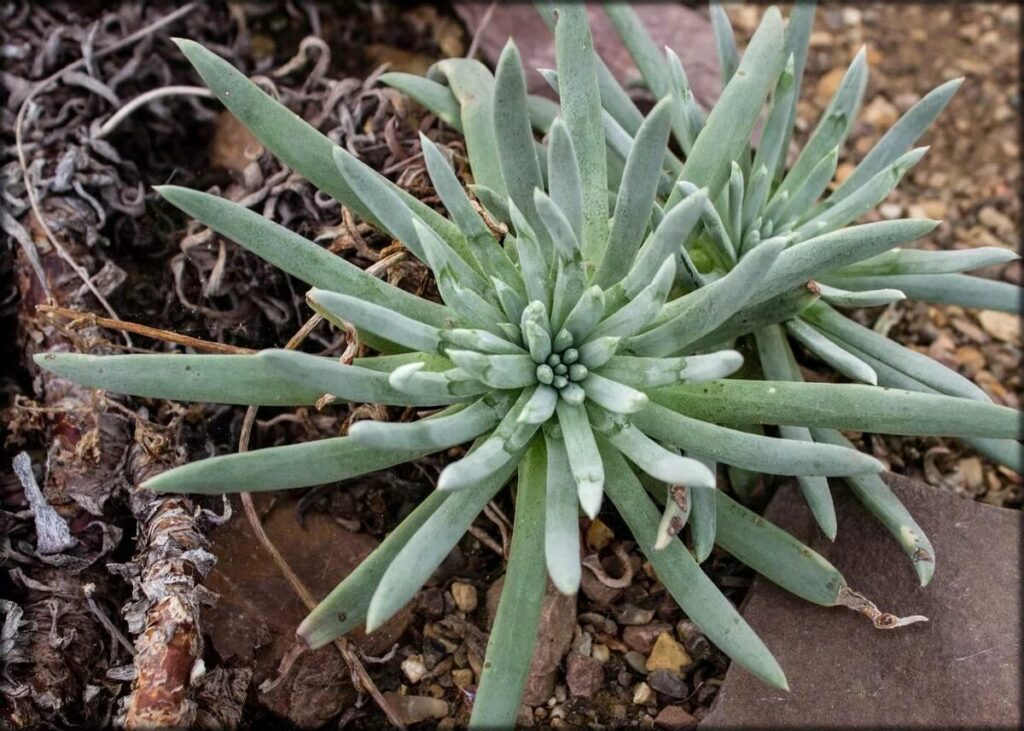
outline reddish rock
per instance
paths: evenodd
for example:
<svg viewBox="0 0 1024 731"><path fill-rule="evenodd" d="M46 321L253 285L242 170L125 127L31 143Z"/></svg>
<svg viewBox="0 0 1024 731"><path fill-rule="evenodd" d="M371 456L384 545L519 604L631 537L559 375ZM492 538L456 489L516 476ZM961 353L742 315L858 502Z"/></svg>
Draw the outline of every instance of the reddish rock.
<svg viewBox="0 0 1024 731"><path fill-rule="evenodd" d="M668 731L684 731L697 728L698 722L696 718L679 706L667 706L660 711L656 717L654 722L656 727Z"/></svg>
<svg viewBox="0 0 1024 731"><path fill-rule="evenodd" d="M211 550L219 560L205 581L207 587L221 596L214 606L203 610L204 628L218 657L227 663L253 668L253 685L276 677L281 660L293 645L295 630L308 611L255 537L243 511L238 509L231 521L213 532ZM315 596L324 597L376 547L377 541L369 535L348 532L327 515L306 514L304 527L299 525L293 498L278 499L262 522L266 534ZM356 699L349 672L334 645L301 655L281 682L260 697L265 706L304 728L320 726ZM367 638L360 630L349 635L365 653L372 655L384 654L404 632L413 614L405 608L380 630ZM264 496L256 496L257 507L270 503Z"/></svg>
<svg viewBox="0 0 1024 731"><path fill-rule="evenodd" d="M790 727L811 724L817 727L1020 727L1023 719L1020 704L1021 591L1020 540L1024 519L1019 511L987 506L896 475L885 477L932 541L938 559L932 584L920 588L904 554L874 518L838 483L834 489L839 526L835 544L822 537L797 490L790 484L781 488L766 511L766 518L801 538L840 569L851 586L877 603L881 609L902 615L923 614L931 621L891 631L878 631L861 616L844 609L827 609L804 602L758 577L742 609L745 618L773 652L788 677L790 694L764 685L733 663L706 723L710 727Z"/></svg>
<svg viewBox="0 0 1024 731"><path fill-rule="evenodd" d="M641 626L628 626L623 629L622 636L622 641L631 648L645 654L650 653L655 641L659 635L666 632L671 633L673 628L670 624L664 623L655 623Z"/></svg>
<svg viewBox="0 0 1024 731"><path fill-rule="evenodd" d="M566 680L571 696L589 698L604 686L604 674L603 663L595 657L581 655L577 653L572 653L567 657L566 670Z"/></svg>
<svg viewBox="0 0 1024 731"><path fill-rule="evenodd" d="M523 705L534 706L545 703L552 695L559 665L571 646L576 620L577 606L576 597L563 595L548 581L545 597L542 603L540 620L536 643L523 695ZM488 590L486 596L486 609L489 625L493 623L496 613L504 580L501 576Z"/></svg>
<svg viewBox="0 0 1024 731"><path fill-rule="evenodd" d="M695 10L682 5L655 2L631 3L659 49L669 45L680 57L696 97L707 107L717 98L720 89L720 77L711 22L704 10ZM478 41L483 57L493 65L509 37L513 38L520 52L527 75L529 92L554 96L536 68L556 68L553 36L531 3L495 3L490 19L480 34ZM598 3L587 3L596 49L617 79L628 89L640 79L639 73L610 21ZM463 0L455 3L455 9L473 35L493 4Z"/></svg>

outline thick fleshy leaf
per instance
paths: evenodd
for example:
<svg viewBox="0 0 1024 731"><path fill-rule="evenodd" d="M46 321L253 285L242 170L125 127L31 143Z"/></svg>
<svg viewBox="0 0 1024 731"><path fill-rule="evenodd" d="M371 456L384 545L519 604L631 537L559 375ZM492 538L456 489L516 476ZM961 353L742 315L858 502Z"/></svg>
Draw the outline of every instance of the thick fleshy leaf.
<svg viewBox="0 0 1024 731"><path fill-rule="evenodd" d="M880 204L900 182L907 171L918 163L927 151L927 147L914 149L901 156L890 165L878 172L852 194L837 201L830 200L820 203L809 218L795 230L800 240L834 230L855 220Z"/></svg>
<svg viewBox="0 0 1024 731"><path fill-rule="evenodd" d="M522 388L536 382L536 363L529 354L505 355L487 355L472 351L451 349L445 353L459 367L481 382L495 389L509 389Z"/></svg>
<svg viewBox="0 0 1024 731"><path fill-rule="evenodd" d="M607 246L594 277L594 283L606 289L618 282L628 271L641 244L650 219L657 189L657 177L650 172L659 169L668 140L671 118L671 108L668 100L661 100L643 122L638 132L626 163L616 202L613 221Z"/></svg>
<svg viewBox="0 0 1024 731"><path fill-rule="evenodd" d="M934 251L914 249L895 249L876 256L844 267L833 273L844 277L856 276L943 274L969 271L995 265L1004 264L1021 258L1018 253L1004 248L988 246L955 251Z"/></svg>
<svg viewBox="0 0 1024 731"><path fill-rule="evenodd" d="M564 441L549 429L544 431L547 451L547 487L545 499L545 531L544 546L546 566L552 582L561 593L568 595L577 593L581 579L580 547L577 488L570 466Z"/></svg>
<svg viewBox="0 0 1024 731"><path fill-rule="evenodd" d="M819 299L820 293L815 283L809 282L793 288L763 302L744 306L724 323L713 331L695 341L680 351L686 354L698 353L729 346L739 337L768 325L774 325L797 316L811 304Z"/></svg>
<svg viewBox="0 0 1024 731"><path fill-rule="evenodd" d="M930 583L935 567L935 552L926 535L885 482L878 475L858 475L844 478L851 490L864 505L894 537L911 560L922 587ZM817 441L842 446L853 446L840 432L826 429L813 429L812 434Z"/></svg>
<svg viewBox="0 0 1024 731"><path fill-rule="evenodd" d="M630 468L614 448L602 443L601 455L607 464L609 472L608 490L610 498L621 513L634 537L652 564L659 579L689 618L695 622L712 642L735 661L764 681L781 688L788 688L783 672L768 650L735 609L701 570L680 541L673 542L660 552L654 548L657 538L658 512Z"/></svg>
<svg viewBox="0 0 1024 731"><path fill-rule="evenodd" d="M549 243L536 211L533 198L534 190L544 186L541 170L534 149L534 139L526 108L526 82L519 54L513 42L509 40L502 52L496 67L493 108L494 133L498 142L498 159L509 197L521 211L545 245Z"/></svg>
<svg viewBox="0 0 1024 731"><path fill-rule="evenodd" d="M649 394L652 402L693 417L728 424L773 424L831 428L892 434L985 437L1001 439L1019 438L1024 427L1016 410L986 402L948 396L854 384L808 383L730 379L699 384L683 384L651 390ZM695 445L699 453L711 454Z"/></svg>
<svg viewBox="0 0 1024 731"><path fill-rule="evenodd" d="M752 301L756 303L764 301L791 288L821 276L825 272L865 259L926 235L936 227L939 222L925 219L904 219L891 221L881 221L848 227L795 244L782 253L764 276L764 281Z"/></svg>
<svg viewBox="0 0 1024 731"><path fill-rule="evenodd" d="M791 55L793 59L793 88L788 117L785 126L786 132L779 149L785 152L789 149L797 115L797 108L814 22L816 4L814 0L794 3L786 28L786 44L784 53L787 60ZM786 156L784 152L778 158L774 177L778 177L786 163Z"/></svg>
<svg viewBox="0 0 1024 731"><path fill-rule="evenodd" d="M613 380L642 389L670 385L682 380L694 382L723 378L735 372L743 363L742 355L734 350L725 350L714 353L687 357L655 358L624 356L614 356L599 371L600 375Z"/></svg>
<svg viewBox="0 0 1024 731"><path fill-rule="evenodd" d="M405 316L385 306L381 306L352 296L315 288L306 293L306 301L313 310L335 325L343 328L346 322L360 329L412 349L428 352L437 351L440 345L440 329Z"/></svg>
<svg viewBox="0 0 1024 731"><path fill-rule="evenodd" d="M680 242L686 241L699 219L707 200L706 190L699 190L688 196L668 213L637 253L630 270L621 283L612 289L613 292L621 291L623 298L619 305L625 304L625 300L635 298L640 291L649 284L666 258L680 249ZM612 300L612 295L608 294L608 299Z"/></svg>
<svg viewBox="0 0 1024 731"><path fill-rule="evenodd" d="M593 286L584 291L579 300L575 304L563 323L563 327L573 336L573 343L584 343L604 313L605 305L603 290L597 286Z"/></svg>
<svg viewBox="0 0 1024 731"><path fill-rule="evenodd" d="M282 270L313 286L350 295L391 309L401 314L434 326L442 326L451 315L447 308L390 285L303 237L236 203L203 192L175 186L159 186L154 189L164 198L190 216Z"/></svg>
<svg viewBox="0 0 1024 731"><path fill-rule="evenodd" d="M189 463L161 473L143 483L143 487L152 491L191 494L216 494L281 490L331 483L357 477L410 461L436 450L429 448L418 450L374 449L361 446L349 437L339 437L312 442L273 447L209 458Z"/></svg>
<svg viewBox="0 0 1024 731"><path fill-rule="evenodd" d="M464 491L468 489L478 489L478 485L490 475L501 471L519 456L537 430L538 424L520 420L520 416L536 392L536 388L522 390L516 401L492 433L481 441L478 446L461 459L451 463L443 469L438 478L438 489L446 491Z"/></svg>
<svg viewBox="0 0 1024 731"><path fill-rule="evenodd" d="M888 287L900 289L911 299L941 304L957 305L963 307L994 310L1016 314L1024 314L1024 300L1021 287L1013 284L963 274L921 275L854 277L828 275L822 278L832 285L856 290Z"/></svg>
<svg viewBox="0 0 1024 731"><path fill-rule="evenodd" d="M717 500L714 494L717 490L694 490L689 493L690 503L690 512L689 521L694 557L698 564L703 563L710 555L714 545L717 528ZM713 474L717 473L717 465L714 461L694 454L690 456L703 462Z"/></svg>
<svg viewBox="0 0 1024 731"><path fill-rule="evenodd" d="M439 196L467 240L473 257L468 263L474 266L476 271L487 276L496 275L505 283L514 287L522 288L518 274L507 255L474 207L450 165L436 145L421 133L420 141L428 171Z"/></svg>
<svg viewBox="0 0 1024 731"><path fill-rule="evenodd" d="M835 174L839 157L839 148L835 147L819 160L810 170L802 182L791 192L786 204L774 217L767 210L765 215L777 222L785 222L800 218L810 210L832 180Z"/></svg>
<svg viewBox="0 0 1024 731"><path fill-rule="evenodd" d="M643 409L649 401L646 394L631 387L609 379L592 372L580 384L584 389L588 398L597 404L610 411L621 414L632 414Z"/></svg>
<svg viewBox="0 0 1024 731"><path fill-rule="evenodd" d="M664 260L656 273L646 286L634 298L598 324L591 333L590 338L613 337L629 337L651 323L662 309L675 281L676 259L670 256Z"/></svg>
<svg viewBox="0 0 1024 731"><path fill-rule="evenodd" d="M460 369L455 369L439 372L428 371L426 361L414 361L395 368L388 376L388 383L394 388L409 396L430 403L450 403L454 401L463 401L482 394L489 390L486 386L474 380L466 373ZM324 376L329 376L332 372L328 370Z"/></svg>
<svg viewBox="0 0 1024 731"><path fill-rule="evenodd" d="M570 133L560 116L552 124L548 139L548 156L547 160L550 197L569 223L578 242L582 242L584 234L582 188L579 165Z"/></svg>
<svg viewBox="0 0 1024 731"><path fill-rule="evenodd" d="M912 107L889 129L850 175L829 198L829 202L835 204L850 195L879 172L891 164L905 152L928 128L946 106L964 79L962 77L946 82L930 92Z"/></svg>
<svg viewBox="0 0 1024 731"><path fill-rule="evenodd" d="M193 41L177 38L175 42L215 95L256 138L286 164L316 186L376 225L384 224L371 211L354 191L338 173L332 159L332 152L339 148L325 136L267 94L226 61ZM374 172L377 182L390 187L404 204L409 207L451 245L457 249L465 244L456 226L428 206Z"/></svg>
<svg viewBox="0 0 1024 731"><path fill-rule="evenodd" d="M750 135L759 117L764 103L782 71L784 60L784 31L781 16L776 8L769 8L744 53L737 72L726 87L712 110L686 161L681 179L709 189L709 197L713 200L721 190L728 177L731 162L739 158L747 148ZM680 194L677 188L669 199L669 208L679 201Z"/></svg>
<svg viewBox="0 0 1024 731"><path fill-rule="evenodd" d="M1024 474L1024 448L1020 442L1012 440L1000 440L973 437L962 439L982 454L996 462L1006 465L1016 472ZM850 346L845 346L874 368L879 378L880 385L928 393L939 393L939 391L872 357Z"/></svg>
<svg viewBox="0 0 1024 731"><path fill-rule="evenodd" d="M580 257L580 244L573 226L557 205L549 196L539 189L534 191L534 202L543 225L563 262L572 262Z"/></svg>
<svg viewBox="0 0 1024 731"><path fill-rule="evenodd" d="M829 286L818 282L817 285L821 293L821 299L832 305L842 307L874 307L888 304L906 299L906 295L902 291L895 289L884 289L857 291L846 290Z"/></svg>
<svg viewBox="0 0 1024 731"><path fill-rule="evenodd" d="M785 327L788 333L798 341L808 350L816 355L839 372L852 380L877 386L877 376L873 369L863 361L839 346L809 325L797 318L785 322Z"/></svg>
<svg viewBox="0 0 1024 731"><path fill-rule="evenodd" d="M791 535L741 505L720 491L715 491L717 503L717 543L736 558L773 582L790 592L808 601L824 606L834 606L847 584L841 573L821 555L806 546Z"/></svg>
<svg viewBox="0 0 1024 731"><path fill-rule="evenodd" d="M831 446L767 437L727 428L686 416L656 403L651 403L643 411L633 415L630 420L649 436L685 450L691 450L721 462L769 474L788 475L845 475L880 471L883 467L876 459L853 450L835 448Z"/></svg>
<svg viewBox="0 0 1024 731"><path fill-rule="evenodd" d="M474 701L470 727L477 729L510 728L515 724L529 670L540 619L541 606L545 592L545 567L541 557L545 549L545 494L550 491L546 478L545 441L536 438L520 464L515 515L509 560L497 610L488 640L482 673Z"/></svg>
<svg viewBox="0 0 1024 731"><path fill-rule="evenodd" d="M466 400L479 391L472 383L464 382L462 388L454 386L443 392L439 390L433 393L414 394L395 387L388 373L340 363L336 358L315 355L289 350L278 349L263 351L256 357L261 358L277 378L278 387L285 387L290 384L318 390L322 396L328 394L336 399L350 402L408 406L428 406L448 404ZM233 377L245 383L245 379L237 375Z"/></svg>
<svg viewBox="0 0 1024 731"><path fill-rule="evenodd" d="M629 3L621 2L609 2L604 4L604 9L640 72L648 88L659 101L670 92L670 81L668 68L660 50Z"/></svg>
<svg viewBox="0 0 1024 731"><path fill-rule="evenodd" d="M604 482L604 470L586 409L582 404L570 404L564 399L559 399L556 409L559 424L566 447L571 472L576 483L580 506L589 517L593 518L597 516L601 506Z"/></svg>
<svg viewBox="0 0 1024 731"><path fill-rule="evenodd" d="M459 101L450 88L419 75L399 72L385 72L378 77L379 81L405 94L436 115L447 124L459 132L463 131Z"/></svg>
<svg viewBox="0 0 1024 731"><path fill-rule="evenodd" d="M475 59L452 58L439 61L434 68L445 80L459 103L461 126L475 183L494 191L501 199L507 195L498 160L497 144L494 133L493 112L494 79L489 69Z"/></svg>
<svg viewBox="0 0 1024 731"><path fill-rule="evenodd" d="M586 8L579 3L555 3L557 18L554 26L557 67L561 80L559 94L563 118L569 131L578 162L582 193L583 234L582 242L585 259L598 262L605 248L608 235L608 217L607 164L604 135L601 119L601 98L598 82L598 64Z"/></svg>
<svg viewBox="0 0 1024 731"><path fill-rule="evenodd" d="M736 46L736 42L728 15L720 0L712 0L709 4L710 13L720 67L723 87L727 85L735 73L739 65L740 56Z"/></svg>
<svg viewBox="0 0 1024 731"><path fill-rule="evenodd" d="M853 60L805 146L793 166L786 175L776 194L787 192L792 196L823 157L835 148L840 147L851 129L861 103L867 82L868 72L866 57L866 48L862 48Z"/></svg>
<svg viewBox="0 0 1024 731"><path fill-rule="evenodd" d="M382 576L402 548L449 496L445 493L434 491L393 530L369 556L364 559L307 616L296 630L296 634L313 650L319 649L363 623L372 595Z"/></svg>
<svg viewBox="0 0 1024 731"><path fill-rule="evenodd" d="M803 377L781 328L777 324L760 329L754 334L764 376L770 380L803 382ZM801 475L797 477L798 484L811 512L822 531L830 540L834 540L837 532L837 520L830 488L826 477ZM779 433L783 438L809 442L813 441L810 430L802 426L779 426Z"/></svg>
<svg viewBox="0 0 1024 731"><path fill-rule="evenodd" d="M716 484L714 474L701 462L681 456L677 453L666 449L623 419L601 434L639 468L655 479L673 485L682 485L695 488L714 488Z"/></svg>
<svg viewBox="0 0 1024 731"><path fill-rule="evenodd" d="M670 91L673 108L673 134L684 154L689 155L694 143L703 127L705 122L704 112L695 98L684 69L678 56L671 48L665 47L665 52L668 63L671 87ZM666 160L674 161L674 155L667 155Z"/></svg>
<svg viewBox="0 0 1024 731"><path fill-rule="evenodd" d="M86 387L102 389L129 395L170 400L252 405L286 406L314 404L325 392L307 383L282 382L278 370L262 355L179 354L123 355L98 356L73 353L40 353L33 358L41 368Z"/></svg>
<svg viewBox="0 0 1024 731"><path fill-rule="evenodd" d="M765 123L754 157L751 168L757 176L762 169L766 172L764 179L756 184L752 180L750 192L744 202L744 224L749 225L760 213L767 199L777 169L785 157L790 121L789 117L794 105L796 91L795 74L795 58L788 54L786 64L773 92L771 109ZM787 30L787 45L793 30L791 18L790 26Z"/></svg>
<svg viewBox="0 0 1024 731"><path fill-rule="evenodd" d="M768 269L784 254L785 240L779 239L763 243L742 259L738 265L722 278L670 303L663 308L654 327L631 338L625 349L638 355L661 356L679 352L686 346L720 326L739 310L757 290L757 284Z"/></svg>
<svg viewBox="0 0 1024 731"><path fill-rule="evenodd" d="M470 441L496 426L512 405L513 399L507 395L491 393L464 408L455 407L435 416L412 422L392 422L367 419L356 422L349 429L349 437L354 441L367 447L381 449L413 449L425 446L440 450Z"/></svg>
<svg viewBox="0 0 1024 731"><path fill-rule="evenodd" d="M725 264L725 268L730 268L736 263L738 242L733 241L716 207L710 198L706 198L702 215L704 230L710 239L710 244ZM695 194L699 189L693 184L682 180L677 186L683 196L689 197ZM706 193L707 189L703 189Z"/></svg>
<svg viewBox="0 0 1024 731"><path fill-rule="evenodd" d="M819 302L809 307L800 314L803 319L844 347L848 345L880 360L941 392L976 400L989 401L988 396L972 382L928 356L909 349L877 333L850 320L826 305Z"/></svg>
<svg viewBox="0 0 1024 731"><path fill-rule="evenodd" d="M451 493L410 538L388 565L374 591L367 610L366 629L371 632L383 624L409 601L455 546L484 507L497 493L510 477L521 457L522 452L498 471L484 477L474 489Z"/></svg>

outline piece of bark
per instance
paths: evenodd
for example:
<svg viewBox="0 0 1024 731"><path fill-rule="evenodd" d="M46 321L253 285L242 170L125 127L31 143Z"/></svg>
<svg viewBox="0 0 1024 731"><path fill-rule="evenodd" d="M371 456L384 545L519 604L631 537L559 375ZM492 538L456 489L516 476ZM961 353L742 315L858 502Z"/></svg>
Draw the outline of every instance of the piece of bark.
<svg viewBox="0 0 1024 731"><path fill-rule="evenodd" d="M720 75L712 28L706 12L675 4L646 2L631 4L658 47L670 46L680 58L697 99L707 107L716 100L720 90ZM507 40L513 38L520 52L526 73L529 93L555 97L536 69L556 67L553 37L532 3L496 3L490 19L479 35L478 44L484 58L493 65L497 60ZM614 27L598 3L586 3L596 50L617 79L627 90L641 81L641 77ZM454 3L455 10L473 35L475 34L492 4L463 1Z"/></svg>
<svg viewBox="0 0 1024 731"><path fill-rule="evenodd" d="M711 714L702 725L707 727L794 726L835 727L1019 727L1022 720L1020 702L1021 592L1020 539L1024 521L1021 512L982 505L896 475L886 475L887 481L933 542L938 562L932 583L920 588L906 558L894 541L844 487L835 489L839 528L835 545L822 537L796 488L783 486L767 509L765 517L803 540L837 566L853 588L865 594L885 610L900 614L924 614L930 621L890 631L878 631L860 615L841 608L826 609L803 601L758 577L742 609L746 619L772 651L789 678L790 694L764 685L733 663Z"/></svg>

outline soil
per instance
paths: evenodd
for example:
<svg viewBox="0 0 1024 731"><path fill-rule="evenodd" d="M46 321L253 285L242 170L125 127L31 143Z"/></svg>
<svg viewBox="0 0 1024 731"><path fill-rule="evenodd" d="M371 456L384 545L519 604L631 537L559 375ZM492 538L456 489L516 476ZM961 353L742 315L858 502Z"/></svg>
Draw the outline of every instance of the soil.
<svg viewBox="0 0 1024 731"><path fill-rule="evenodd" d="M196 626L180 666L195 677L193 698L178 699L176 710L198 727L277 724L383 726L386 718L364 683L354 688L335 647L319 651L334 663L328 683L316 662L301 660L270 690L288 646L284 623L258 624L281 609L284 587L233 589L229 578L244 519L233 496L234 517L224 523L226 503L154 500L135 491L140 472L237 450L245 410L99 395L40 375L29 355L53 348L105 353L182 350L160 339L134 334L130 347L116 330L34 309L46 298L17 240L35 241L56 305L242 348L282 347L307 319L301 284L185 218L154 195L150 186L168 182L226 194L362 265L383 268L390 282L429 295L434 291L423 266L393 256L392 242L352 218L276 162L211 101L174 96L139 108L101 142L92 134L123 102L158 86L199 83L167 36L181 34L210 46L373 166L429 203L436 203L418 156L418 129L465 158L457 135L405 98L372 82L381 64L418 73L442 56L464 54L471 40L449 7L304 4L282 2L260 4L208 3L140 43L100 58L95 52L175 10L171 5L6 2L0 8L6 103L3 112L4 237L0 241L0 388L4 464L27 451L46 499L67 522L78 545L59 554L40 554L27 496L14 474L0 470L0 524L8 539L0 548L0 594L4 599L0 718L11 727L105 725L132 715L133 657L160 604L153 588L174 586ZM878 213L891 218L910 212L947 220L922 246L1019 245L1019 11L1014 5L873 5L820 8L801 106L803 135L827 101L835 74L867 42L872 70L863 115L854 128L848 161L858 159L904 109L935 85L960 74L967 80L926 141L932 150ZM585 529L589 549L604 567L586 571L573 623L546 621L545 638L569 651L531 679L532 702L521 724L683 726L706 715L729 662L692 627L650 573L615 514L607 512ZM488 627L488 599L503 570L512 505L506 490L439 570L390 636L355 641L358 660L398 715L461 726L468 718ZM429 458L377 475L257 504L288 560L313 575L324 552L344 556L369 550L431 489L442 462ZM950 307L900 303L858 313L862 321L961 370L1001 403L1020 406L1020 322ZM866 446L896 470L966 498L1014 508L1022 505L1021 478L952 440L869 437ZM250 444L252 448L334 436L370 407L324 411L260 409ZM79 75L39 92L25 128L25 153L46 225L109 303L110 311L80 281L29 211L14 143L15 114L32 85L83 56L89 61ZM726 554L717 551L704 567L735 603L741 600L752 574ZM302 346L312 352L342 355L346 335L320 324ZM742 42L754 29L760 8L728 6ZM682 651L690 659L681 669L648 671L652 655ZM217 586L223 606L245 605L237 616L207 608L215 599L205 583ZM233 630L246 622L254 628L248 652L239 650ZM1020 263L982 273L1020 283ZM177 527L171 544L160 516L173 509ZM410 418L399 409L387 409L389 419ZM755 498L763 505L770 483Z"/></svg>

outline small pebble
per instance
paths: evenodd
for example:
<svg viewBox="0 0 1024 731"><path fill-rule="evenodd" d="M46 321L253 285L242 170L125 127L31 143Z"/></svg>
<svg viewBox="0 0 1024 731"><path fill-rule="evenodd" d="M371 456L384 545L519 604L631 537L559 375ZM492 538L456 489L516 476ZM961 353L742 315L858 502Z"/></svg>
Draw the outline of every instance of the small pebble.
<svg viewBox="0 0 1024 731"><path fill-rule="evenodd" d="M472 685L474 681L474 674L470 668L453 670L451 674L453 682L456 686L462 689L465 689Z"/></svg>
<svg viewBox="0 0 1024 731"><path fill-rule="evenodd" d="M478 593L476 587L470 584L461 582L454 582L451 586L451 590L455 603L459 610L468 613L474 611L478 605Z"/></svg>
<svg viewBox="0 0 1024 731"><path fill-rule="evenodd" d="M630 651L624 654L624 659L627 665L635 672L642 675L646 675L646 660L642 654L636 651Z"/></svg>
<svg viewBox="0 0 1024 731"><path fill-rule="evenodd" d="M634 705L642 705L644 706L653 704L655 697L654 692L648 684L644 682L640 682L636 686L634 690L632 701Z"/></svg>
<svg viewBox="0 0 1024 731"><path fill-rule="evenodd" d="M665 670L679 674L683 668L692 664L692 660L683 648L672 636L668 631L659 635L651 652L646 662L646 671L651 672L658 670Z"/></svg>
<svg viewBox="0 0 1024 731"><path fill-rule="evenodd" d="M591 651L592 656L603 663L607 662L610 658L610 650L605 644L594 644Z"/></svg>
<svg viewBox="0 0 1024 731"><path fill-rule="evenodd" d="M420 655L412 655L404 660L401 664L401 669L411 683L416 684L420 682L428 673L428 671L424 664Z"/></svg>

